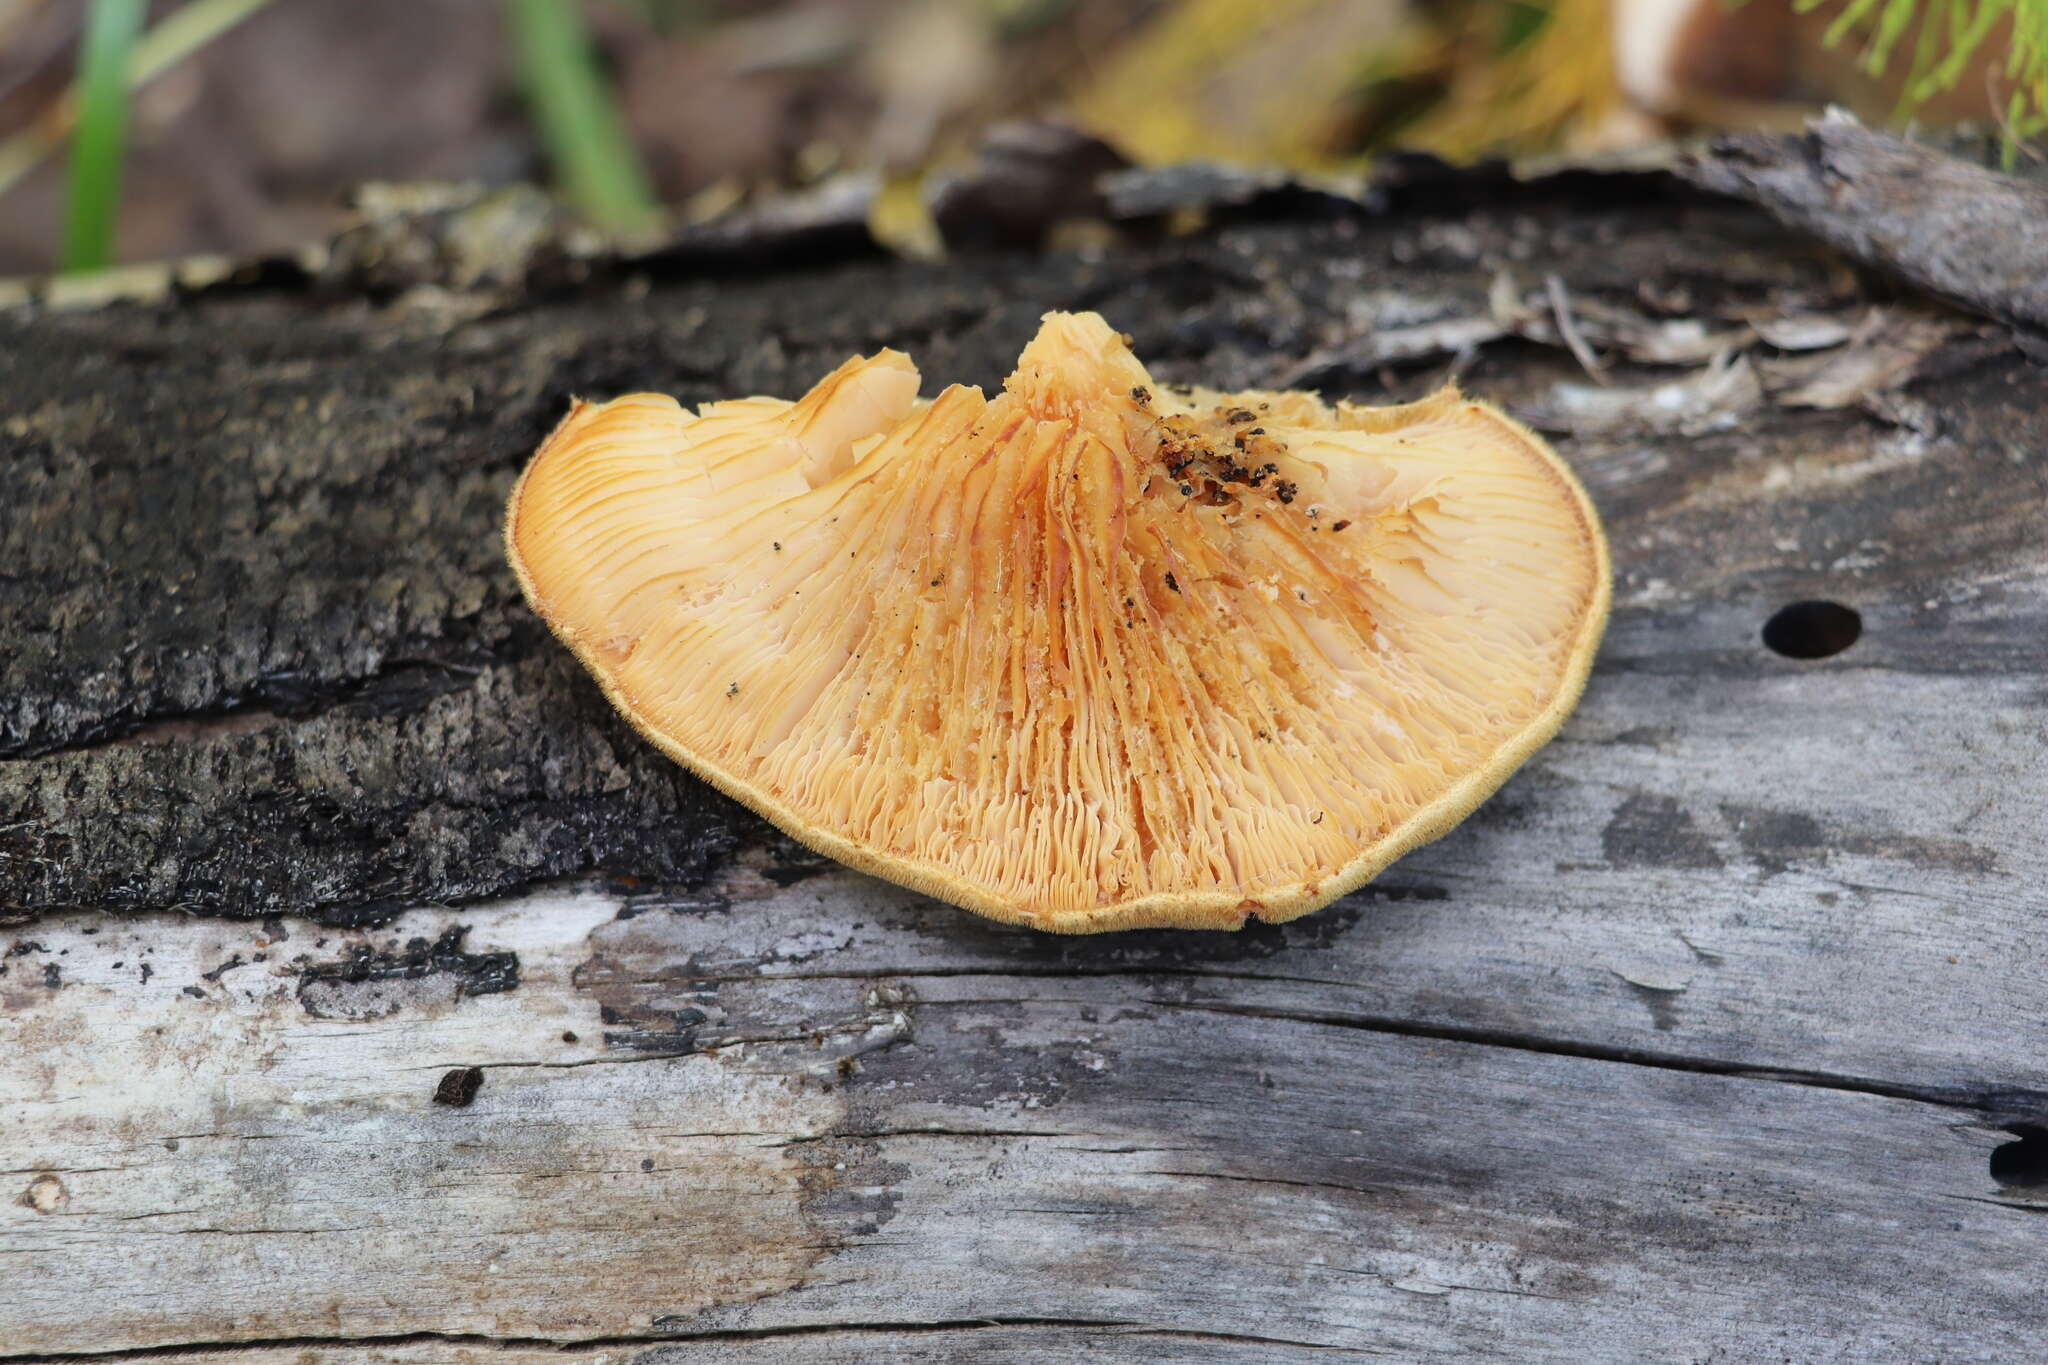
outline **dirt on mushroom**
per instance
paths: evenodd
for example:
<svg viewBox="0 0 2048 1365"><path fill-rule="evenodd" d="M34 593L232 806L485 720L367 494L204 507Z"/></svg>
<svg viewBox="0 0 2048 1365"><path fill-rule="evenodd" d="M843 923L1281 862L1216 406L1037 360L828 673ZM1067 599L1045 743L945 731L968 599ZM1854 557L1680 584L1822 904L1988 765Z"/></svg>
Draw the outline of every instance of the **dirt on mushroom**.
<svg viewBox="0 0 2048 1365"><path fill-rule="evenodd" d="M639 730L671 756L824 854L980 913L1061 933L1153 926L1227 928L1307 914L1454 825L1554 733L1579 696L1607 613L1610 564L1595 510L1565 465L1538 437L1492 408L1448 390L1401 407L1327 406L1311 393L1163 390L1099 316L1051 313L996 397L956 385L921 403L916 369L896 351L848 361L797 402L747 397L689 412L660 394L577 404L532 460L508 508L507 547L529 600Z"/></svg>

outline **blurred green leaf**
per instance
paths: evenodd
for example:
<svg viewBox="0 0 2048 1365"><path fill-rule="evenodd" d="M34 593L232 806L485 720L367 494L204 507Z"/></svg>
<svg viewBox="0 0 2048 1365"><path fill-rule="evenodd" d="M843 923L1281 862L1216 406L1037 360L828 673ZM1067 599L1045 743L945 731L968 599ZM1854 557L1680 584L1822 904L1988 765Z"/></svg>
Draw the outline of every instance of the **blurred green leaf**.
<svg viewBox="0 0 2048 1365"><path fill-rule="evenodd" d="M617 233L650 229L660 213L643 166L575 0L506 0L519 52L521 68L538 129L560 183L570 200L595 225Z"/></svg>
<svg viewBox="0 0 2048 1365"><path fill-rule="evenodd" d="M111 262L121 189L130 100L130 67L143 18L144 0L93 0L81 44L77 88L79 114L68 169L68 205L60 267L68 272L100 269Z"/></svg>
<svg viewBox="0 0 2048 1365"><path fill-rule="evenodd" d="M134 47L124 78L131 93L267 4L270 0L191 0L159 21ZM6 192L44 158L62 144L76 126L82 94L77 81L29 125L0 142L0 195Z"/></svg>
<svg viewBox="0 0 2048 1365"><path fill-rule="evenodd" d="M1509 0L1504 6L1500 26L1500 52L1514 52L1535 38L1551 18L1551 5L1524 0Z"/></svg>

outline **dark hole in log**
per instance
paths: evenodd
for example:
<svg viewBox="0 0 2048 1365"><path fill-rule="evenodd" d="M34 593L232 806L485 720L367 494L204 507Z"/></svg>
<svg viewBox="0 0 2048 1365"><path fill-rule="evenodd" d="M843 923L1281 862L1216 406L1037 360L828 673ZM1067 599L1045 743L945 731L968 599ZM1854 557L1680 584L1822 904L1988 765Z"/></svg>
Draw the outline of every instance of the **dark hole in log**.
<svg viewBox="0 0 2048 1365"><path fill-rule="evenodd" d="M1991 1176L2003 1186L2030 1189L2048 1188L2048 1128L2033 1124L2019 1123L2006 1128L2017 1140L2000 1145L1991 1152L1989 1164Z"/></svg>
<svg viewBox="0 0 2048 1365"><path fill-rule="evenodd" d="M1762 638L1765 645L1779 655L1799 659L1826 658L1843 652L1859 639L1862 629L1861 615L1852 608L1832 601L1808 600L1790 604L1777 611L1763 626Z"/></svg>

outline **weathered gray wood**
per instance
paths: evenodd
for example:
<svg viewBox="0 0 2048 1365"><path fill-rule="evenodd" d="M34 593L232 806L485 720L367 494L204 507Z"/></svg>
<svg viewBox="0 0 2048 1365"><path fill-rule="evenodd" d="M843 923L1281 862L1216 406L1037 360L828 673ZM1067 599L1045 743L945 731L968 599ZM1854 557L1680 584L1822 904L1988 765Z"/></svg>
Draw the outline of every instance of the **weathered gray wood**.
<svg viewBox="0 0 2048 1365"><path fill-rule="evenodd" d="M616 1009L641 1008L667 983L705 980L721 1007L755 989L756 977L1032 975L1166 982L1188 998L1468 1037L1509 1039L1724 1069L1780 1071L1964 1102L2034 1105L2045 1080L2037 1056L2020 1044L2041 1004L2037 968L2044 873L2035 794L2045 771L2034 691L1954 678L1915 687L1873 670L1819 679L1767 679L1725 695L1684 680L1648 679L1629 691L1596 685L1563 739L1462 829L1405 860L1373 886L1304 921L1219 936L1152 933L1073 941L982 923L871 880L837 872L781 890L744 874L684 900L719 913L638 916L592 939L620 981L654 986L616 991ZM1844 718L1854 718L1857 763L1888 778L1842 793ZM1954 771L1956 753L1986 764L1979 778ZM1772 714L1773 730L1759 737L1748 717Z"/></svg>
<svg viewBox="0 0 2048 1365"><path fill-rule="evenodd" d="M1321 1346L1410 1359L1814 1359L1991 1359L2024 1353L2039 1332L2040 1217L1986 1174L1995 1135L1949 1106L1815 1087L1381 1032L1197 990L1184 977L990 975L746 983L677 980L627 1001L616 970L639 925L735 919L736 911L656 911L619 922L607 898L571 894L487 909L409 914L395 933L429 940L463 922L475 948L519 955L517 989L467 998L430 974L348 1002L354 1018L311 1017L303 967L386 935L187 921L46 920L36 935L69 984L10 988L8 1069L0 1164L22 1191L0 1218L2 1357L203 1342L353 1340L426 1332L619 1344L714 1335L674 1360L790 1358L726 1336L869 1327L868 1359L920 1338L883 1328L990 1320L1163 1334L1156 1359L1182 1354L1176 1333L1243 1340L1282 1360ZM485 1084L467 1109L433 1102L438 1076L465 1063L485 1067ZM1008 1359L1054 1359L1063 1339L1019 1330ZM990 1345L965 1328L929 1358L971 1359ZM781 956L817 960L831 945L798 932ZM670 1010L666 1041L647 1026L654 1008ZM810 1358L850 1358L829 1338Z"/></svg>

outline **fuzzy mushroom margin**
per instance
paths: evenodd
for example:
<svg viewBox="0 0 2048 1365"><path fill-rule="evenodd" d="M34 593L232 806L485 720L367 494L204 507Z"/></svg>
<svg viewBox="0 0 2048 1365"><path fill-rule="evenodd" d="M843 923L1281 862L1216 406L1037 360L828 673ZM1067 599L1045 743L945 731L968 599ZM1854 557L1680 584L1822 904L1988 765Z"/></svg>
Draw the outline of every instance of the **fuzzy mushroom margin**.
<svg viewBox="0 0 2048 1365"><path fill-rule="evenodd" d="M1611 560L1594 506L1568 467L1539 437L1494 407L1450 390L1392 408L1326 407L1311 394L1162 390L1099 317L1053 313L996 399L956 386L921 404L914 369L897 352L849 361L796 403L746 398L689 414L661 395L576 404L541 446L511 494L504 535L527 601L593 674L611 704L662 752L821 854L996 920L1064 934L1161 927L1224 929L1297 918L1364 884L1405 853L1448 832L1557 732L1584 688L1611 604ZM1146 824L1141 777L1155 805L1201 806L1240 832L1195 851L1212 865L1156 886L1128 874L1089 904L1051 876L1000 881L967 865L1010 833L984 803L961 808L994 832L950 843L922 806L961 798L952 782L893 771L885 754L862 766L869 737L901 741L908 724L850 731L846 717L880 715L861 680L919 678L953 659L943 633L858 666L883 614L954 612L953 625L994 615L978 592L993 578L1030 574L1040 648L1070 612L1087 611L1094 640L1160 643L1194 673L1245 648L1226 623L1242 621L1264 643L1266 690L1319 698L1354 692L1361 662L1407 668L1382 629L1392 624L1421 639L1459 624L1457 612L1404 609L1399 583L1431 596L1430 574L1515 584L1522 617L1560 624L1527 650L1543 664L1498 686L1541 702L1509 715L1432 788L1374 828L1370 804L1330 824L1295 800L1250 819L1217 793L1243 789L1255 720L1213 706L1146 721L1148 753L1227 727L1232 737L1211 755L1221 777L1188 760L1167 771L1090 773L1081 784L1131 806L1117 829L1100 820L1069 839L1128 869L1182 868L1153 831L1136 854L1129 823ZM1039 548L1049 564L990 568L1007 522L947 537L949 484L993 462L1037 471L1017 504L1048 546L1085 521L1119 549L1081 584L1091 545ZM1536 550L1505 540L1499 553L1555 569L1516 576L1428 548L1471 525L1493 467L1507 471L1547 538ZM960 695L926 695L923 727L993 734L1000 751L1043 717L989 711L987 669L961 669ZM862 837L858 818L798 789L821 764L892 793L886 837ZM1409 700L1383 691L1369 733L1314 760L1326 791L1348 761L1362 766L1360 791L1381 777L1368 758L1409 738L1388 719ZM1327 851L1294 865L1258 864L1259 885L1223 884L1271 827L1274 841ZM1449 687L1425 721L1441 734L1502 708ZM1460 643L1457 658L1409 670L1428 685L1433 669L1484 693L1488 654ZM769 770L764 756L810 722L841 745ZM1508 670L1519 622L1483 603L1473 612ZM1186 683L1160 662L1118 659L1145 694ZM1117 669L1075 665L1063 645L1061 678L1083 694ZM1315 594L1258 558L1269 550L1321 572ZM815 574L873 574L879 561L889 576L853 581L835 610ZM850 643L801 669L789 660L842 625ZM1065 696L1041 676L1009 688L1026 708ZM1365 723L1320 700L1310 720L1346 736ZM1050 807L1074 794L1037 786L1016 796ZM1025 644L990 646L1015 673ZM785 713L780 736L762 739L763 713ZM1040 852L1046 811L1027 804ZM1430 781L1432 754L1405 763Z"/></svg>

